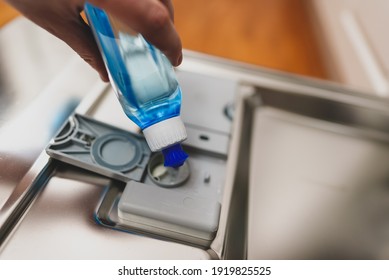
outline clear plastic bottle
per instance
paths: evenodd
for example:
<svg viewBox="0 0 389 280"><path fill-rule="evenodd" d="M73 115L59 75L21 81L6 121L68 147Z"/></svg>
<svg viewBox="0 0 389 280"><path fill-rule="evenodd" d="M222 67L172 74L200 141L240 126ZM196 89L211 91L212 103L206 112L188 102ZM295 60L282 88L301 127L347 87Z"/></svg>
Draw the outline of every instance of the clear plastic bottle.
<svg viewBox="0 0 389 280"><path fill-rule="evenodd" d="M127 116L141 128L149 146L152 151L161 151L164 155L165 166L177 167L183 164L188 156L183 150L180 143L187 137L184 125L180 117L181 97L181 90L176 78L173 68L166 56L162 54L159 50L145 40L143 36L133 31L108 15L105 11L86 2L85 11L89 23L93 31L103 57L111 83L122 107Z"/></svg>

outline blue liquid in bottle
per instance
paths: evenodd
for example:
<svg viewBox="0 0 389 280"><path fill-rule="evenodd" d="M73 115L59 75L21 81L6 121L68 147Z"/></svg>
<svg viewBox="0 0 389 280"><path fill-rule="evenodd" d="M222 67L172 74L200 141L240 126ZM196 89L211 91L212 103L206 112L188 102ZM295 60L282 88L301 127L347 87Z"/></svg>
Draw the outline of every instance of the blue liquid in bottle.
<svg viewBox="0 0 389 280"><path fill-rule="evenodd" d="M180 144L186 137L185 128L180 118L181 90L170 62L159 50L149 43L139 34L124 26L118 21L108 15L105 11L86 3L85 11L106 65L111 83L122 107L127 116L141 128L152 151L162 150L165 158L165 166L177 167L183 164L188 156L184 153Z"/></svg>

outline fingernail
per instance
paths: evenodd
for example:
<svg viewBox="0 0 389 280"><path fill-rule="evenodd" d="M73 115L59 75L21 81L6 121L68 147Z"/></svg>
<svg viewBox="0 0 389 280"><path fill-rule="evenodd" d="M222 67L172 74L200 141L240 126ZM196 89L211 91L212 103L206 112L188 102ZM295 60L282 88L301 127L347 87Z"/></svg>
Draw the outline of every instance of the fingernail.
<svg viewBox="0 0 389 280"><path fill-rule="evenodd" d="M107 76L108 75L99 74L101 80L106 83L110 81L109 80Z"/></svg>

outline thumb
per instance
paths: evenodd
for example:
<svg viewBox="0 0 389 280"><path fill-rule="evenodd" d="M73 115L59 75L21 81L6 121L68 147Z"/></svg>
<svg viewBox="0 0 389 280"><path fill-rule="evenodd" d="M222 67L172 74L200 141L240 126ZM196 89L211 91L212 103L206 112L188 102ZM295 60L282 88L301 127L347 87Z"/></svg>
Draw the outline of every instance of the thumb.
<svg viewBox="0 0 389 280"><path fill-rule="evenodd" d="M97 71L103 81L107 82L109 81L107 72L102 58L90 28L84 21L80 15L78 19L79 20L67 21L57 25L55 29L48 30L53 34L61 39L70 46L73 50L79 54L79 56Z"/></svg>

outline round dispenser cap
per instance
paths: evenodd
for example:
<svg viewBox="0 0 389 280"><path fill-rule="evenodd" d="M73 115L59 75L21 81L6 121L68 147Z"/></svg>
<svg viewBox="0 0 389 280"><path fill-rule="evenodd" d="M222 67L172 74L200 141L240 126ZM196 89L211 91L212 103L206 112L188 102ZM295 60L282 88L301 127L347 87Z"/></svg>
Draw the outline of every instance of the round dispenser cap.
<svg viewBox="0 0 389 280"><path fill-rule="evenodd" d="M183 141L187 138L187 134L183 122L179 116L162 121L150 126L143 130L143 133L150 148L152 152L159 151L175 144Z"/></svg>
<svg viewBox="0 0 389 280"><path fill-rule="evenodd" d="M90 150L93 160L99 165L113 170L122 172L126 172L133 169L138 166L142 159L142 153L140 152L140 148L137 142L133 138L128 135L119 133L110 133L97 138L93 143Z"/></svg>
<svg viewBox="0 0 389 280"><path fill-rule="evenodd" d="M188 155L184 152L180 143L177 143L162 150L162 151L164 158L164 166L169 167L177 168L183 165L188 157Z"/></svg>

